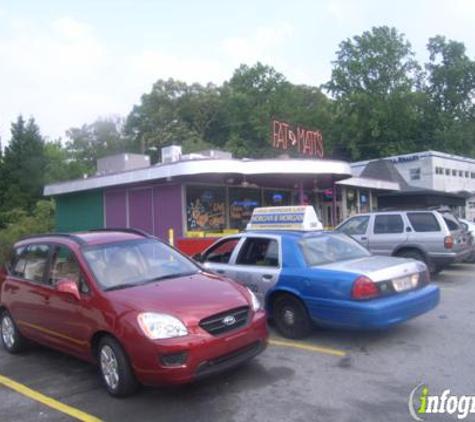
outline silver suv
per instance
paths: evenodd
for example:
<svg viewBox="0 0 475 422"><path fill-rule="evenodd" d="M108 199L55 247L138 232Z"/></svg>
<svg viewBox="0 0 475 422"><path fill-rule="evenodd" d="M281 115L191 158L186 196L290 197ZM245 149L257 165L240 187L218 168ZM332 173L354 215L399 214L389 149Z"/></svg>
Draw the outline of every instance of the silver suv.
<svg viewBox="0 0 475 422"><path fill-rule="evenodd" d="M455 218L450 215L443 215L436 211L393 211L389 212L377 212L354 215L337 226L335 230L351 236L373 253L380 255L388 255L412 258L425 262L432 273L438 272L451 263L461 261L470 255L473 249L472 238L463 229Z"/></svg>

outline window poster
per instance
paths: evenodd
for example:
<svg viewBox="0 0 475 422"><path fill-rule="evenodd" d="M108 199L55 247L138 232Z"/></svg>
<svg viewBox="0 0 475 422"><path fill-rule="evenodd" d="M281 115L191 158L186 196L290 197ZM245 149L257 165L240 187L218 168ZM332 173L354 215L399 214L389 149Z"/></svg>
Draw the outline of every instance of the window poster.
<svg viewBox="0 0 475 422"><path fill-rule="evenodd" d="M186 186L186 204L187 226L187 231L213 231L218 232L223 230L226 224L225 215L225 189L221 187L203 186Z"/></svg>

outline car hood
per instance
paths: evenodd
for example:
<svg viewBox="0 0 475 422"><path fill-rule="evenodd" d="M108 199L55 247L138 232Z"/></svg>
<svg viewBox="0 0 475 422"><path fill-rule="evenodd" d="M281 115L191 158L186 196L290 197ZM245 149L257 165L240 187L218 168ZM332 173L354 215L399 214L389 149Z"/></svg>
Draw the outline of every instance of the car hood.
<svg viewBox="0 0 475 422"><path fill-rule="evenodd" d="M237 283L212 274L198 273L192 275L163 280L144 285L108 292L106 294L110 301L115 304L125 306L130 312L152 312L170 314L180 319L188 326L197 326L200 320L209 316L242 306L250 306L245 289Z"/></svg>
<svg viewBox="0 0 475 422"><path fill-rule="evenodd" d="M424 271L426 268L424 263L412 259L404 258L379 256L366 257L323 265L318 266L318 268L339 271L351 272L360 275L364 275L376 282L405 276L417 272Z"/></svg>

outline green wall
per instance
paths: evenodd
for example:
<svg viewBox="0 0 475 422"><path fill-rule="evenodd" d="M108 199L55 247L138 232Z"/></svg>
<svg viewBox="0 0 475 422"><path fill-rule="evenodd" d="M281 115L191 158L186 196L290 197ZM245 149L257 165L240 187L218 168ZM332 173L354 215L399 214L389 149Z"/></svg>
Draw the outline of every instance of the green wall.
<svg viewBox="0 0 475 422"><path fill-rule="evenodd" d="M55 227L57 232L68 232L99 228L104 228L104 218L103 195L102 190L96 190L70 194L60 195L55 197L56 203L56 222Z"/></svg>

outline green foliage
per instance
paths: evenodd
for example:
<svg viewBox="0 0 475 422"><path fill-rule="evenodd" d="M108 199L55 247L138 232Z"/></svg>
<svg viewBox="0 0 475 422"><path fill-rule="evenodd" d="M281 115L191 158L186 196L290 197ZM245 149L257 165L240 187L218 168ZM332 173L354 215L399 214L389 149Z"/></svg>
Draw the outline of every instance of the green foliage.
<svg viewBox="0 0 475 422"><path fill-rule="evenodd" d="M36 203L33 213L29 213L23 209L19 208L14 208L9 211L4 213L3 218L6 225L4 229L0 230L0 265L4 264L8 258L13 244L23 236L38 233L45 233L53 231L54 225L54 212L55 208L53 200L41 200Z"/></svg>
<svg viewBox="0 0 475 422"><path fill-rule="evenodd" d="M69 169L73 174L82 171L82 175L86 173L91 175L95 173L97 159L99 158L124 152L131 152L133 149L131 142L123 133L123 127L124 121L120 118L110 118L108 119L99 119L91 124L84 125L80 128L72 128L67 131L68 140L66 143L66 149L70 163L76 163L76 165L70 165Z"/></svg>
<svg viewBox="0 0 475 422"><path fill-rule="evenodd" d="M9 145L5 148L5 152L2 165L2 178L3 186L2 197L0 200L0 211L4 211L15 208L20 208L28 211L32 211L36 203L42 197L43 183L44 182L43 173L45 164L44 149L44 141L41 136L39 128L32 117L27 123L20 115L16 122L12 124L11 132L12 136Z"/></svg>
<svg viewBox="0 0 475 422"><path fill-rule="evenodd" d="M421 129L424 116L421 112L425 99L416 91L422 82L421 68L414 59L410 44L395 28L377 27L360 35L341 43L334 66L331 79L325 86L336 99L335 114L335 130L334 135L337 143L335 155L352 160L372 158L413 151L421 148Z"/></svg>

